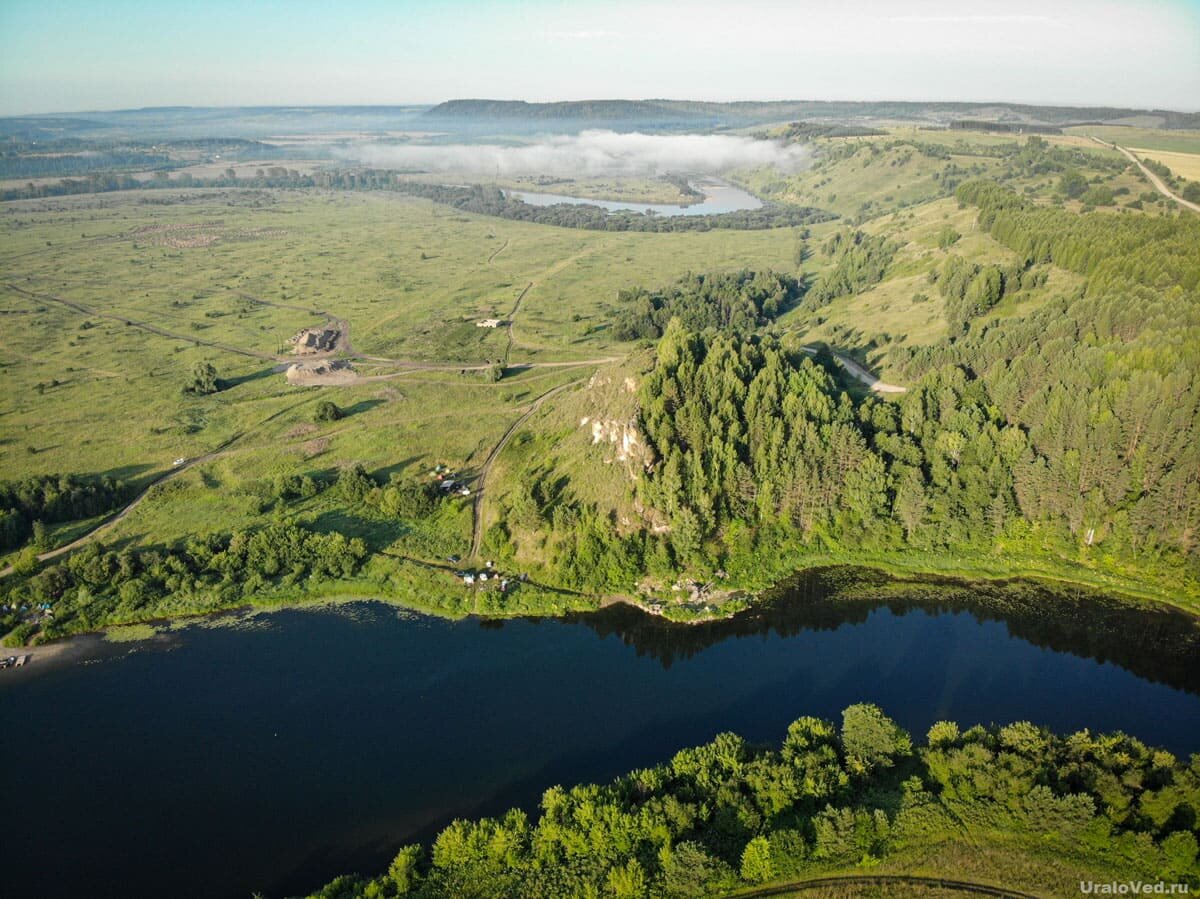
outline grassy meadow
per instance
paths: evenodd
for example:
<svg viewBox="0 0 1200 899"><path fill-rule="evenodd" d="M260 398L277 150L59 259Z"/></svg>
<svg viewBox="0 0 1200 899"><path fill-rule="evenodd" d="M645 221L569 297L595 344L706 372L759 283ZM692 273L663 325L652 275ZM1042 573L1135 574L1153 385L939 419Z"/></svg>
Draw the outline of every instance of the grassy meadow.
<svg viewBox="0 0 1200 899"><path fill-rule="evenodd" d="M174 459L219 454L167 482L108 534L105 541L153 543L252 522L262 515L262 483L286 474L326 474L358 462L375 474L416 473L440 462L460 469L478 465L531 400L560 384L587 376L595 367L527 368L494 383L453 368L505 357L507 332L475 327L481 317L506 317L527 287L512 333L510 364L617 359L628 350L607 335L618 289L640 283L657 284L694 269L790 266L796 240L790 231L608 234L557 228L454 213L428 202L394 195L194 190L163 195L117 194L7 203L2 212L3 312L14 334L0 352L2 378L0 462L8 479L60 472L103 474L144 483L169 470ZM358 363L365 380L351 386L295 387L278 370L289 360L287 338L331 318L347 321L354 352L392 360L449 363L447 371L402 370L383 361ZM194 364L211 361L228 388L208 397L182 393ZM461 551L470 531L469 499L442 529L448 552ZM353 535L366 527L341 519L318 498L299 510ZM340 422L314 423L314 407L328 397L348 413ZM396 536L368 527L373 548L387 548ZM173 337L110 319L106 314L150 325ZM61 540L85 528L73 523L59 527ZM58 297L96 311L89 315L47 297Z"/></svg>
<svg viewBox="0 0 1200 899"><path fill-rule="evenodd" d="M973 177L1001 177L1041 203L1081 206L1057 195L1058 175L1014 172L1002 153L1014 136L901 128L878 137L822 139L812 166L796 174L753 169L734 179L767 198L830 208L843 218L813 226L806 240L798 229L662 233L586 231L475 215L400 194L272 189L157 190L13 201L0 205L0 309L10 337L0 347L0 462L7 480L57 473L112 476L143 488L182 459L201 460L152 488L142 503L102 533L109 548L159 546L293 515L317 530L364 538L372 556L358 580L314 587L315 594L383 595L455 613L478 609L446 575L446 557L470 555L474 497L454 497L418 526L349 511L332 491L280 504L271 485L286 477L309 475L330 483L343 469L360 464L382 484L392 475L423 478L440 463L472 480L515 421L531 414L493 462L480 515L484 552L535 573L549 555L543 524L523 513L530 483L545 483L612 514L618 530L645 518L633 490L637 464L619 459L608 437L596 444L591 428L636 421L634 390L652 357L611 333L621 288L663 285L688 272L768 268L816 279L833 263L819 247L847 226L890 237L899 247L883 280L815 309L797 306L771 326L856 356L886 380L902 382L892 352L941 341L947 332L942 300L929 277L952 254L980 264L1010 265L1018 257L976 225L976 212L952 198L954 184ZM1135 595L1170 599L1169 576L1111 569L1101 573L1068 560L1051 561L1033 539L990 558L856 559L893 570L1075 580ZM296 331L334 320L347 326L357 381L295 387L283 375ZM1085 177L1114 190L1119 206L1149 189L1138 174L1110 164L1113 153L1073 133L1048 142L1075 153ZM1048 265L1044 284L1005 297L991 315L1018 316L1082 287L1083 277ZM578 193L670 199L671 184L586 178L569 185ZM184 393L194 365L213 364L226 388L204 397ZM100 523L95 519L51 525L50 545L63 545ZM512 367L498 382L466 369L501 360ZM597 599L532 593L528 602L575 605ZM345 414L337 421L315 421L321 401L332 400ZM477 328L482 318L513 319L512 328ZM553 399L529 413L540 396L561 387ZM947 247L938 238L947 228L959 236ZM305 589L263 599L305 598ZM1171 215L1164 199L1146 211ZM1183 134L1163 154L1189 146ZM830 561L797 555L796 565Z"/></svg>

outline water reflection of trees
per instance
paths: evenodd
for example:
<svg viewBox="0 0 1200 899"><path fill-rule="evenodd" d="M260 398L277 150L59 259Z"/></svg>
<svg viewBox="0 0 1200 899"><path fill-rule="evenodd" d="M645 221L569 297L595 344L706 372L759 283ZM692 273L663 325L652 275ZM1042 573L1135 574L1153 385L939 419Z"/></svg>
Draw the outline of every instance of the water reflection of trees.
<svg viewBox="0 0 1200 899"><path fill-rule="evenodd" d="M575 617L602 636L615 636L666 667L730 638L771 634L787 637L806 631L833 630L843 625L863 623L871 612L882 607L900 616L918 610L933 614L967 612L979 621L1004 622L1010 635L1046 649L1117 665L1142 678L1200 694L1200 625L1185 613L1147 603L1135 604L1081 589L1053 588L1022 581L974 583L947 580L893 581L873 571L838 568L809 571L779 588L769 601L728 620L692 625L674 624L625 605Z"/></svg>

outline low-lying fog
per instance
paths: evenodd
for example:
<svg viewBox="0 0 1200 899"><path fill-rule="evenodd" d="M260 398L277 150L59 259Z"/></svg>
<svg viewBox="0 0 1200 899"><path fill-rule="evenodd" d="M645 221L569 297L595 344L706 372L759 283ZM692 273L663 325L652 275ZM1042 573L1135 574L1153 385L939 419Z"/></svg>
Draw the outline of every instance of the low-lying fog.
<svg viewBox="0 0 1200 899"><path fill-rule="evenodd" d="M491 144L407 145L366 144L341 149L340 156L374 167L446 172L484 172L508 175L543 174L566 176L646 176L674 172L715 173L735 169L772 165L788 173L802 167L808 154L802 146L729 135L656 135L595 130L575 135L553 135L527 145L508 146Z"/></svg>

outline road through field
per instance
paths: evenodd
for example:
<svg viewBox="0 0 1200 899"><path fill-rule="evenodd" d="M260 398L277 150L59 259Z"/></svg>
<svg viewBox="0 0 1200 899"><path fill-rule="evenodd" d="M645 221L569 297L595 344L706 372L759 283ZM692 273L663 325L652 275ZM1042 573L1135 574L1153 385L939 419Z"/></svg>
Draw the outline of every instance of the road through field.
<svg viewBox="0 0 1200 899"><path fill-rule="evenodd" d="M1151 183L1159 193L1171 199L1178 204L1195 212L1200 212L1200 204L1191 202L1177 195L1153 172L1147 167L1127 148L1107 142L1093 136L1092 140L1106 147L1119 151L1138 167L1142 173Z"/></svg>
<svg viewBox="0 0 1200 899"><path fill-rule="evenodd" d="M128 318L114 313L104 312L84 304L47 293L36 293L19 287L8 281L5 286L9 289L29 299L46 300L60 304L82 314L115 321L162 336L243 356L277 362L287 361L287 357L244 349L217 342L202 339L169 331L147 322Z"/></svg>
<svg viewBox="0 0 1200 899"><path fill-rule="evenodd" d="M153 478L134 499L115 513L106 518L89 531L69 543L38 555L38 560L43 562L71 552L89 543L124 519L146 499L152 488L176 478L194 466L210 461L228 452L232 445L247 435L248 431L243 431L234 434L209 452L187 460ZM292 411L300 406L313 401L316 397L307 397L301 401L276 412L261 421L255 428L259 428L282 415ZM0 578L8 576L13 570L11 565L0 570Z"/></svg>
<svg viewBox="0 0 1200 899"><path fill-rule="evenodd" d="M509 239L506 238L501 246L490 255L487 261L489 264L493 262L495 258L503 252L507 247L509 243Z"/></svg>
<svg viewBox="0 0 1200 899"><path fill-rule="evenodd" d="M473 507L473 525L470 558L478 558L481 550L483 530L482 525L484 489L487 475L492 465L507 444L523 424L538 410L545 400L569 387L579 383L583 379L577 379L554 388L536 398L527 410L508 428L499 441L492 449L477 473L475 481Z"/></svg>
<svg viewBox="0 0 1200 899"><path fill-rule="evenodd" d="M279 355L241 348L215 341L206 340L170 331L144 321L102 311L90 306L52 294L30 291L6 281L5 286L14 292L28 299L45 300L57 303L85 315L117 321L161 336L244 356L281 363L326 359L334 354L312 354L304 356ZM344 336L343 348L350 360L361 360L396 366L415 371L463 370L474 371L489 368L489 363L478 364L455 361L428 361L396 359L355 353L349 343L350 323L344 319L333 319L333 324ZM599 364L617 361L615 356L595 359L558 362L532 362L518 363L508 366L515 371L537 368L571 367ZM358 382L369 380L382 380L392 376L358 378ZM249 301L264 302L248 295L240 294ZM513 311L513 316L519 309L524 290Z"/></svg>

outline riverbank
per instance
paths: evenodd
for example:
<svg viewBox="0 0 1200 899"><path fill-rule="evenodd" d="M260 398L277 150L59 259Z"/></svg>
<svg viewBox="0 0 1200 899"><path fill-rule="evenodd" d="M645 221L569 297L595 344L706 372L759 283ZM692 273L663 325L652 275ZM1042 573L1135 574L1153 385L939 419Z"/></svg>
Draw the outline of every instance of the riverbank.
<svg viewBox="0 0 1200 899"><path fill-rule="evenodd" d="M32 811L11 834L14 865L5 882L35 894L111 889L144 896L172 878L205 885L210 896L305 895L343 871L385 871L402 842L428 842L449 822L535 807L549 785L609 781L733 730L755 744L781 740L801 713L834 719L851 702L875 702L913 734L925 734L938 719L1003 724L1027 720L1063 733L1121 731L1186 759L1200 732L1200 684L1195 673L1196 644L1163 638L1162 618L1137 609L1123 618L1090 599L1061 604L1040 589L909 590L897 583L888 592L904 599L843 600L834 574L805 578L785 595L726 621L682 628L623 606L566 617L451 622L371 601L192 619L146 642L110 644L96 639L95 655L77 665L49 666L20 683L0 679L0 700L18 738L7 742L11 802ZM43 862L56 844L77 846L78 864L63 868ZM50 776L26 775L30 750Z"/></svg>
<svg viewBox="0 0 1200 899"><path fill-rule="evenodd" d="M741 590L718 589L698 596L682 591L676 599L638 595L601 595L570 592L527 581L511 593L464 587L447 572L413 560L375 556L357 577L341 580L313 580L225 603L199 602L190 609L186 603L173 603L167 614L116 617L96 629L21 648L44 661L75 658L67 646L103 633L110 642L142 639L230 613L279 610L369 600L451 620L475 616L482 618L558 617L595 611L615 604L625 605L673 624L696 626L727 620L765 605L805 574L828 569L842 572L847 597L867 598L875 592L894 593L896 586L970 588L973 584L992 587L1013 583L1025 583L1086 601L1092 596L1150 610L1173 609L1200 623L1197 602L1192 596L1110 574L1010 557L1001 565L995 560L925 553L904 555L825 551L788 556L785 567L773 565L766 583Z"/></svg>

